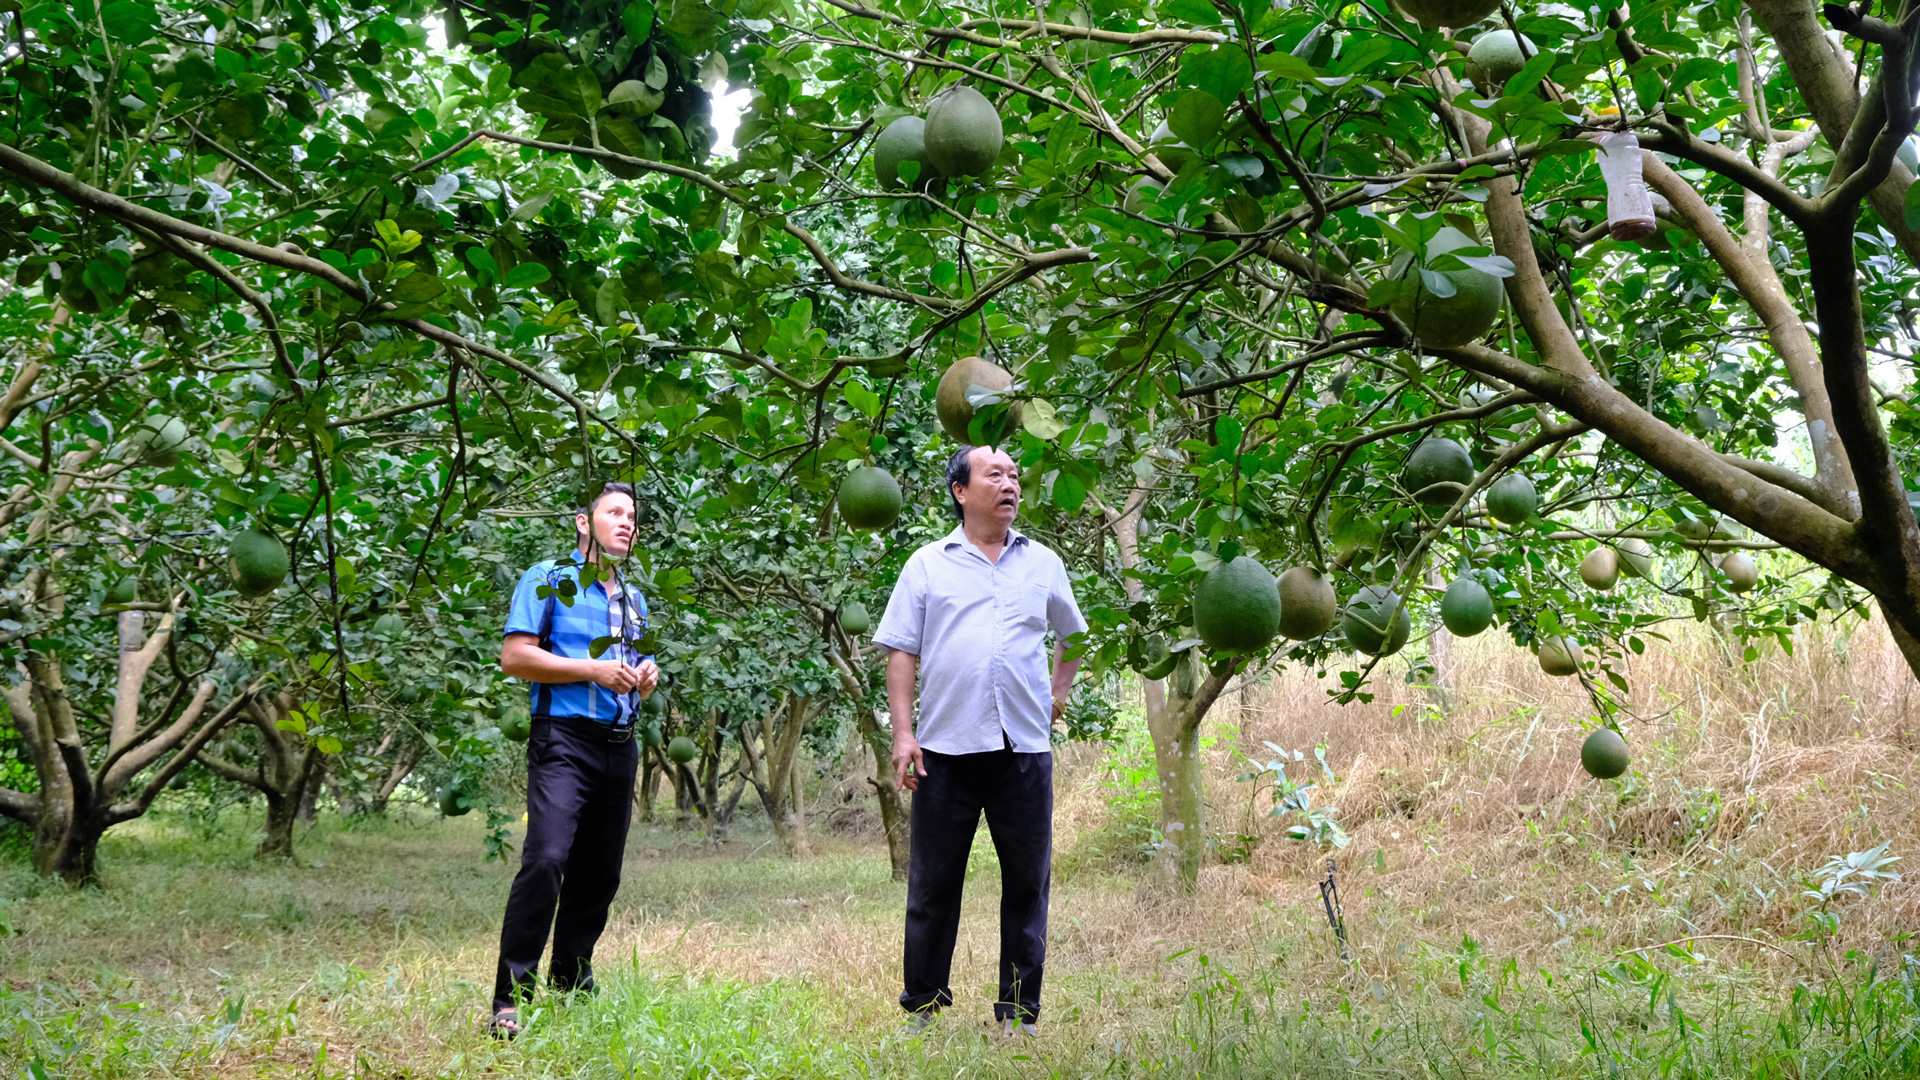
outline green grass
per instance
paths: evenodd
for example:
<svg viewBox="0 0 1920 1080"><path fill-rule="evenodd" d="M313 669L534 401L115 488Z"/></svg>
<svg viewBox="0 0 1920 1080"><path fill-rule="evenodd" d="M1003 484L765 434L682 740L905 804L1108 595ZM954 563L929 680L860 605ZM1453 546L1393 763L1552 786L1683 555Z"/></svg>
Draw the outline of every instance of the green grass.
<svg viewBox="0 0 1920 1080"><path fill-rule="evenodd" d="M1895 1077L1920 1073L1914 961L1896 951L1810 966L1794 981L1676 949L1622 960L1566 954L1551 969L1524 965L1474 942L1438 943L1375 926L1356 966L1338 964L1319 913L1296 897L1196 912L1144 904L1128 874L1087 864L1057 893L1043 1038L1005 1047L989 1036L996 873L989 856L976 867L955 981L961 1003L922 1041L899 1037L895 982L902 896L878 848L822 838L822 852L796 864L779 857L756 831L719 850L666 828L636 828L621 898L597 965L603 992L592 998L538 1001L522 1040L498 1045L480 1033L508 867L479 861L479 827L467 821L323 821L299 840L304 866L262 863L249 857L248 820L235 814L217 831L156 818L115 833L104 853L106 888L77 892L39 882L15 861L0 871L10 937L0 949L0 1056L9 1074L36 1077L1031 1077L1154 1076L1559 1077L1590 1076Z"/></svg>

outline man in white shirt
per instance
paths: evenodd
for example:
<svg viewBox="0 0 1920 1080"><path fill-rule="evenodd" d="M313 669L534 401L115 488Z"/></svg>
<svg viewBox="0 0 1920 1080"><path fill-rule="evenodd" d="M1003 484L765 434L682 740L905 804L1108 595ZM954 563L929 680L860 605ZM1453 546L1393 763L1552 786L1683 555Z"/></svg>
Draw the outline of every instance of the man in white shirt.
<svg viewBox="0 0 1920 1080"><path fill-rule="evenodd" d="M1061 714L1081 661L1065 659L1066 639L1086 629L1063 564L1055 553L1011 528L1021 499L1018 466L1008 455L995 449L967 447L950 458L946 474L960 528L914 552L902 571L873 641L890 650L886 675L897 781L913 792L902 1004L914 1030L924 1029L935 1012L951 1004L950 972L968 856L983 811L1002 869L1000 987L994 1015L1006 1033L1035 1034L1044 964L1053 817L1051 725ZM1050 677L1044 642L1049 631L1056 639ZM919 724L913 722L916 674L919 682Z"/></svg>

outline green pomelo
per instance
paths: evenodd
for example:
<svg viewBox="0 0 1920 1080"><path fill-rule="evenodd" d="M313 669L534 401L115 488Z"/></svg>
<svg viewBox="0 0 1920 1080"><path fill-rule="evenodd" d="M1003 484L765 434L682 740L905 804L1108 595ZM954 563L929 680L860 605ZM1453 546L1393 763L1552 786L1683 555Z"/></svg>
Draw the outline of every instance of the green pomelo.
<svg viewBox="0 0 1920 1080"><path fill-rule="evenodd" d="M1282 607L1275 578L1265 566L1253 558L1241 555L1209 572L1195 590L1192 607L1196 632L1211 650L1224 652L1251 653L1265 647L1278 633Z"/></svg>
<svg viewBox="0 0 1920 1080"><path fill-rule="evenodd" d="M1630 759L1627 746L1623 738L1611 728L1601 728L1594 731L1584 740L1580 753L1582 766L1592 776L1599 779L1611 779L1623 775L1629 766Z"/></svg>
<svg viewBox="0 0 1920 1080"><path fill-rule="evenodd" d="M396 613L388 613L380 616L375 620L372 626L372 633L378 636L397 639L403 637L406 631L406 626L403 618Z"/></svg>
<svg viewBox="0 0 1920 1080"><path fill-rule="evenodd" d="M1753 589L1758 583L1759 573L1757 565L1749 555L1741 552L1734 552L1726 555L1721 560L1719 568L1726 577L1728 590L1735 593L1745 593Z"/></svg>
<svg viewBox="0 0 1920 1080"><path fill-rule="evenodd" d="M838 496L841 515L850 527L860 530L876 530L890 526L898 517L904 504L899 484L892 475L876 467L864 466L852 470L843 481Z"/></svg>
<svg viewBox="0 0 1920 1080"><path fill-rule="evenodd" d="M971 87L958 86L936 99L929 108L923 135L926 155L936 169L946 177L981 175L990 169L1000 154L1004 139L1001 119L989 100Z"/></svg>
<svg viewBox="0 0 1920 1080"><path fill-rule="evenodd" d="M134 602L137 598L138 590L138 583L136 578L132 576L125 576L107 591L103 602L111 604L126 604Z"/></svg>
<svg viewBox="0 0 1920 1080"><path fill-rule="evenodd" d="M936 389L936 411L945 432L958 443L969 444L968 428L975 411L966 394L970 386L979 386L989 390L1004 391L1013 383L1011 373L982 357L965 357L951 365L942 376ZM1021 411L1019 402L1008 410L1009 419L1017 424Z"/></svg>
<svg viewBox="0 0 1920 1080"><path fill-rule="evenodd" d="M643 745L649 748L656 748L661 746L664 740L662 731L657 721L652 721L642 726L639 733Z"/></svg>
<svg viewBox="0 0 1920 1080"><path fill-rule="evenodd" d="M1439 272L1452 283L1455 292L1445 298L1432 293L1407 256L1403 256L1393 264L1392 276L1414 282L1415 292L1394 301L1390 309L1422 346L1429 348L1449 348L1469 343L1485 335L1492 328L1502 309L1505 293L1499 278L1469 267ZM1429 261L1457 248L1479 246L1479 241L1451 227L1430 240L1426 254Z"/></svg>
<svg viewBox="0 0 1920 1080"><path fill-rule="evenodd" d="M531 734L531 717L524 708L516 708L505 716L498 726L505 737L516 742L528 742Z"/></svg>
<svg viewBox="0 0 1920 1080"><path fill-rule="evenodd" d="M1392 655L1404 646L1410 634L1410 617L1400 596L1382 584L1362 587L1350 600L1341 618L1342 631L1350 646L1359 652L1376 656Z"/></svg>
<svg viewBox="0 0 1920 1080"><path fill-rule="evenodd" d="M1469 62L1477 66L1486 76L1485 84L1477 84L1484 94L1495 96L1511 77L1519 72L1529 57L1538 53L1534 43L1508 29L1498 29L1481 35L1473 43L1467 54Z"/></svg>
<svg viewBox="0 0 1920 1080"><path fill-rule="evenodd" d="M1628 576L1652 581L1657 577L1658 563L1651 546L1646 540L1638 538L1627 538L1620 541L1617 548L1622 573Z"/></svg>
<svg viewBox="0 0 1920 1080"><path fill-rule="evenodd" d="M1538 660L1542 671L1551 676L1562 677L1576 674L1582 659L1582 653L1578 640L1563 636L1556 636L1542 640L1538 652Z"/></svg>
<svg viewBox="0 0 1920 1080"><path fill-rule="evenodd" d="M1164 678L1171 673L1179 657L1171 652L1165 638L1158 634L1148 638L1143 648L1144 663L1139 672L1142 678L1150 681Z"/></svg>
<svg viewBox="0 0 1920 1080"><path fill-rule="evenodd" d="M1477 474L1468 452L1459 443L1443 438L1428 438L1415 448L1408 460L1402 475L1402 486L1424 505L1451 506Z"/></svg>
<svg viewBox="0 0 1920 1080"><path fill-rule="evenodd" d="M876 139L873 149L874 168L877 181L883 189L892 190L906 186L899 174L899 167L906 162L916 162L919 166L917 186L925 188L938 176L927 155L924 136L926 121L916 115L897 119L888 125Z"/></svg>
<svg viewBox="0 0 1920 1080"><path fill-rule="evenodd" d="M1499 10L1499 0L1396 0L1397 7L1411 19L1426 26L1459 29L1473 26Z"/></svg>
<svg viewBox="0 0 1920 1080"><path fill-rule="evenodd" d="M1670 507L1667 513L1674 524L1674 532L1690 540L1706 540L1711 532L1711 527L1706 521L1692 517L1679 507Z"/></svg>
<svg viewBox="0 0 1920 1080"><path fill-rule="evenodd" d="M1512 525L1522 524L1537 511L1539 504L1538 493L1532 481L1523 475L1510 473L1497 480L1487 489L1486 506L1489 515L1501 522Z"/></svg>
<svg viewBox="0 0 1920 1080"><path fill-rule="evenodd" d="M664 696L657 687L655 692L642 699L639 705L639 711L644 714L652 716L661 716L664 711Z"/></svg>
<svg viewBox="0 0 1920 1080"><path fill-rule="evenodd" d="M1123 209L1130 214L1145 216L1150 208L1149 204L1148 191L1156 196L1165 190L1165 185L1153 177L1139 177L1129 187L1123 203Z"/></svg>
<svg viewBox="0 0 1920 1080"><path fill-rule="evenodd" d="M1481 583L1469 577L1462 576L1451 583L1444 593L1440 607L1442 622L1450 632L1461 637L1471 637L1483 632L1491 625L1495 612L1491 595Z"/></svg>
<svg viewBox="0 0 1920 1080"><path fill-rule="evenodd" d="M125 443L127 457L136 462L165 467L171 466L177 462L179 453L188 441L189 435L185 423L179 417L157 414L146 418L129 435Z"/></svg>
<svg viewBox="0 0 1920 1080"><path fill-rule="evenodd" d="M1326 576L1310 566L1296 566L1285 571L1278 579L1277 587L1281 602L1280 633L1287 638L1304 641L1318 638L1333 626L1339 615L1338 599L1332 584Z"/></svg>
<svg viewBox="0 0 1920 1080"><path fill-rule="evenodd" d="M229 549L229 569L236 586L244 597L257 597L272 591L284 581L290 568L290 561L286 547L276 536L249 528L234 536Z"/></svg>
<svg viewBox="0 0 1920 1080"><path fill-rule="evenodd" d="M864 604L858 601L852 601L845 604L840 611L839 620L841 627L846 633L855 635L867 633L871 629L872 619Z"/></svg>
<svg viewBox="0 0 1920 1080"><path fill-rule="evenodd" d="M1598 547L1588 554L1579 565L1579 576L1589 587L1599 591L1609 591L1617 584L1620 574L1619 560L1615 550L1605 547Z"/></svg>
<svg viewBox="0 0 1920 1080"><path fill-rule="evenodd" d="M674 763L685 764L692 762L698 755L698 747L691 739L685 736L677 736L668 743L666 754Z"/></svg>
<svg viewBox="0 0 1920 1080"><path fill-rule="evenodd" d="M466 794L454 785L442 786L438 794L438 807L443 816L450 817L466 815L471 809Z"/></svg>
<svg viewBox="0 0 1920 1080"><path fill-rule="evenodd" d="M1161 161L1166 167L1176 173L1180 171L1191 158L1193 149L1176 136L1167 122L1162 121L1149 136L1149 148Z"/></svg>

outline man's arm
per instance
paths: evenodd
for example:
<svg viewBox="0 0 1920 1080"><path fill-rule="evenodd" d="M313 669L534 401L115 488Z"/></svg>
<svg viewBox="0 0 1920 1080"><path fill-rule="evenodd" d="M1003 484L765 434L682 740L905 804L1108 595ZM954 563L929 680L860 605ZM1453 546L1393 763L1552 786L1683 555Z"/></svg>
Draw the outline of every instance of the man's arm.
<svg viewBox="0 0 1920 1080"><path fill-rule="evenodd" d="M607 660L577 659L560 656L540 648L537 636L527 633L508 633L503 640L499 665L507 676L531 682L556 684L584 682L594 682L616 693L625 693L638 689L645 696L650 695L658 681L658 667L649 659L638 665L628 665L616 659Z"/></svg>
<svg viewBox="0 0 1920 1080"><path fill-rule="evenodd" d="M913 708L918 656L898 649L890 649L886 671L886 684L893 743L892 759L895 770L896 786L909 791L917 790L919 777L925 774L923 754L913 731Z"/></svg>
<svg viewBox="0 0 1920 1080"><path fill-rule="evenodd" d="M1051 720L1056 723L1061 719L1075 679L1084 657L1076 657L1070 660L1066 659L1067 643L1062 639L1056 643L1053 659Z"/></svg>

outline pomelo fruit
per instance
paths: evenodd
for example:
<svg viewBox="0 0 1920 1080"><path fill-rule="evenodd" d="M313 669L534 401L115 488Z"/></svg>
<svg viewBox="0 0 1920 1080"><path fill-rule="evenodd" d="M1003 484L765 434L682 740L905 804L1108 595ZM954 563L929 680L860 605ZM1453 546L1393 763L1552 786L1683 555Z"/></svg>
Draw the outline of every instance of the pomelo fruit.
<svg viewBox="0 0 1920 1080"><path fill-rule="evenodd" d="M1538 647L1538 660L1543 673L1558 677L1575 675L1582 660L1582 651L1577 640L1564 636L1555 636L1543 640Z"/></svg>
<svg viewBox="0 0 1920 1080"><path fill-rule="evenodd" d="M957 86L936 99L929 108L923 134L926 156L944 177L976 176L987 172L998 158L1004 139L1001 119L990 101L971 87Z"/></svg>
<svg viewBox="0 0 1920 1080"><path fill-rule="evenodd" d="M1677 506L1669 508L1667 512L1674 525L1674 531L1683 537L1693 540L1707 540L1712 530L1708 522L1691 516L1683 509Z"/></svg>
<svg viewBox="0 0 1920 1080"><path fill-rule="evenodd" d="M848 634L864 634L871 629L871 617L864 604L858 601L851 601L842 606L839 618L841 628Z"/></svg>
<svg viewBox="0 0 1920 1080"><path fill-rule="evenodd" d="M1624 575L1651 581L1657 577L1658 563L1650 544L1644 539L1630 537L1619 541L1617 548L1621 570Z"/></svg>
<svg viewBox="0 0 1920 1080"><path fill-rule="evenodd" d="M1587 555L1579 565L1579 576L1589 587L1599 591L1609 591L1617 584L1620 574L1619 558L1613 549L1603 546L1596 548Z"/></svg>
<svg viewBox="0 0 1920 1080"><path fill-rule="evenodd" d="M1123 202L1123 208L1127 213L1145 216L1150 208L1148 193L1156 197L1165 190L1165 185L1153 177L1140 177L1130 185Z"/></svg>
<svg viewBox="0 0 1920 1080"><path fill-rule="evenodd" d="M503 735L512 741L525 743L531 738L531 716L525 708L513 708L501 719L499 726Z"/></svg>
<svg viewBox="0 0 1920 1080"><path fill-rule="evenodd" d="M1176 136L1167 122L1163 120L1149 136L1149 149L1157 156L1166 167L1176 173L1180 171L1191 158L1193 149Z"/></svg>
<svg viewBox="0 0 1920 1080"><path fill-rule="evenodd" d="M1462 576L1450 583L1443 596L1440 608L1442 621L1449 631L1459 637L1471 637L1483 632L1491 625L1495 613L1492 597L1484 585L1470 577Z"/></svg>
<svg viewBox="0 0 1920 1080"><path fill-rule="evenodd" d="M1736 594L1745 593L1753 589L1758 584L1759 574L1757 565L1750 556L1742 552L1733 552L1724 556L1718 567L1726 577L1728 590Z"/></svg>
<svg viewBox="0 0 1920 1080"><path fill-rule="evenodd" d="M231 540L229 555L229 569L236 586L244 597L257 597L272 591L284 581L290 568L290 561L286 547L276 536L249 528L237 534Z"/></svg>
<svg viewBox="0 0 1920 1080"><path fill-rule="evenodd" d="M877 530L889 526L899 517L903 504L903 497L898 483L892 475L877 467L863 466L852 470L842 482L837 498L842 517L850 527L859 530Z"/></svg>
<svg viewBox="0 0 1920 1080"><path fill-rule="evenodd" d="M134 602L137 598L138 590L138 583L136 578L132 576L125 576L109 589L104 598L104 603L115 604L126 604Z"/></svg>
<svg viewBox="0 0 1920 1080"><path fill-rule="evenodd" d="M982 357L965 357L949 366L940 379L936 391L936 410L943 428L952 439L963 444L969 443L968 428L975 411L967 396L968 387L976 385L990 390L1005 391L1013 382L1011 373ZM1018 423L1021 411L1021 405L1016 402L1007 414L1010 422Z"/></svg>
<svg viewBox="0 0 1920 1080"><path fill-rule="evenodd" d="M1332 627L1339 615L1338 599L1330 579L1312 567L1296 566L1285 571L1278 580L1277 587L1281 602L1279 633L1294 640L1310 640L1319 637Z"/></svg>
<svg viewBox="0 0 1920 1080"><path fill-rule="evenodd" d="M1342 631L1350 646L1359 652L1376 656L1392 655L1403 647L1410 634L1410 617L1400 596L1384 585L1364 586L1350 599L1341 619Z"/></svg>
<svg viewBox="0 0 1920 1080"><path fill-rule="evenodd" d="M127 437L125 447L126 457L139 463L169 468L176 463L180 452L189 439L188 428L179 417L157 414L145 418Z"/></svg>
<svg viewBox="0 0 1920 1080"><path fill-rule="evenodd" d="M1165 637L1158 635L1153 635L1147 639L1143 647L1144 662L1139 672L1143 679L1150 680L1164 679L1173 669L1179 658L1171 652Z"/></svg>
<svg viewBox="0 0 1920 1080"><path fill-rule="evenodd" d="M450 817L466 815L471 809L466 794L454 785L446 785L441 788L438 794L438 807L443 816Z"/></svg>
<svg viewBox="0 0 1920 1080"><path fill-rule="evenodd" d="M1275 578L1263 564L1248 556L1242 555L1213 568L1195 589L1192 606L1195 631L1209 648L1216 651L1246 653L1257 651L1269 643L1278 633L1282 606Z"/></svg>
<svg viewBox="0 0 1920 1080"><path fill-rule="evenodd" d="M1452 282L1455 292L1443 298L1431 292L1405 253L1393 262L1392 276L1414 282L1415 292L1394 301L1390 309L1422 346L1429 348L1449 348L1465 344L1484 336L1492 327L1500 314L1505 294L1500 279L1470 267L1438 272ZM1427 257L1429 261L1457 248L1481 246L1476 239L1449 226L1428 242Z"/></svg>
<svg viewBox="0 0 1920 1080"><path fill-rule="evenodd" d="M1451 506L1478 474L1467 452L1460 444L1449 439L1435 437L1426 439L1418 445L1408 459L1402 475L1402 486L1424 505Z"/></svg>
<svg viewBox="0 0 1920 1080"><path fill-rule="evenodd" d="M1522 524L1537 511L1539 504L1538 492L1529 478L1516 473L1510 473L1497 480L1487 489L1486 500L1487 511L1495 520L1512 525Z"/></svg>
<svg viewBox="0 0 1920 1080"><path fill-rule="evenodd" d="M638 732L643 745L649 748L655 748L661 746L663 742L663 734L659 725L658 721L650 721L642 726Z"/></svg>
<svg viewBox="0 0 1920 1080"><path fill-rule="evenodd" d="M1476 86L1485 94L1495 97L1511 77L1518 73L1530 57L1537 54L1538 50L1530 39L1518 36L1510 29L1497 29L1481 35L1474 41L1467 55L1468 62L1484 77L1474 79Z"/></svg>
<svg viewBox="0 0 1920 1080"><path fill-rule="evenodd" d="M692 762L698 755L698 747L691 739L685 736L677 736L668 743L666 754L674 763L685 764Z"/></svg>
<svg viewBox="0 0 1920 1080"><path fill-rule="evenodd" d="M1611 779L1620 776L1627 770L1630 760L1628 749L1624 739L1612 728L1601 728L1594 731L1584 740L1580 754L1582 766L1592 776L1599 779Z"/></svg>
<svg viewBox="0 0 1920 1080"><path fill-rule="evenodd" d="M899 176L899 167L908 161L919 164L917 187L925 189L938 175L926 153L924 134L927 121L914 115L897 119L888 125L876 139L873 148L874 169L877 181L883 189L894 190L904 187L906 182Z"/></svg>
<svg viewBox="0 0 1920 1080"><path fill-rule="evenodd" d="M396 613L389 612L381 615L375 620L370 631L377 636L394 639L398 639L404 637L406 630L404 619Z"/></svg>
<svg viewBox="0 0 1920 1080"><path fill-rule="evenodd" d="M1397 7L1409 18L1426 26L1459 29L1473 26L1499 10L1499 0L1396 0Z"/></svg>

